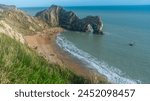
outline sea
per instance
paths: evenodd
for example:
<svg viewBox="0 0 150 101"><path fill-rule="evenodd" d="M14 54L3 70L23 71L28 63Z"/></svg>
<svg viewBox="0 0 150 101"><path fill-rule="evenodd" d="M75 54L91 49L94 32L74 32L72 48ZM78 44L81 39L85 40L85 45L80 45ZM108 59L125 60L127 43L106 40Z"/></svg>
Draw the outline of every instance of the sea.
<svg viewBox="0 0 150 101"><path fill-rule="evenodd" d="M67 52L74 57L78 59L85 65L89 68L97 70L101 74L105 75L110 82L120 84L132 84L141 83L143 84L150 83L150 6L146 5L142 6L142 5L133 6L83 6L63 7L67 10L70 10L76 13L76 15L82 18L87 17L85 16L91 15L96 16L96 15L101 17L104 26L103 29L104 35L97 35L90 33L67 31L62 33L57 36L56 42L60 48ZM19 8L26 12L30 15L33 16L39 11L47 8L45 7L36 7L32 8ZM131 42L134 46L130 46Z"/></svg>

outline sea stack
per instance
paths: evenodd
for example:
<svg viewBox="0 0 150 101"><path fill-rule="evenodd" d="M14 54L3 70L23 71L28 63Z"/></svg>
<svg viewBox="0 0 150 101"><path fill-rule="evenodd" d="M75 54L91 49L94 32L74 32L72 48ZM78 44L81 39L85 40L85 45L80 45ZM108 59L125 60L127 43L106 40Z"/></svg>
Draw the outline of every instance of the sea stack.
<svg viewBox="0 0 150 101"><path fill-rule="evenodd" d="M67 11L62 7L54 5L53 5L50 7L49 8L37 13L38 14L34 15L40 19L44 20L48 25L54 27L58 27L58 26L68 30L84 32L93 32L95 34L103 34L102 27L103 29L103 24L99 16L88 16L82 19L79 18L75 13L71 11Z"/></svg>

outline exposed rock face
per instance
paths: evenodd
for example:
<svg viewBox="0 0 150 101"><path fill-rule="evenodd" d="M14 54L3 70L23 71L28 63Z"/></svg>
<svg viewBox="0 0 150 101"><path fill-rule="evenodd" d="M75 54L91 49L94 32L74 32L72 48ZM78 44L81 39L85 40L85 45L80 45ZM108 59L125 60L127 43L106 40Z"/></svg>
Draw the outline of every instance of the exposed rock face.
<svg viewBox="0 0 150 101"><path fill-rule="evenodd" d="M89 24L93 29L93 33L101 33L102 35L102 29L103 25L102 22L98 16L89 16L81 20L83 25L84 27L85 25L85 29L87 32L88 28L87 30Z"/></svg>
<svg viewBox="0 0 150 101"><path fill-rule="evenodd" d="M80 19L75 13L71 11L67 11L62 8L62 7L54 5L51 6L51 7L47 9L37 13L36 16L37 17L44 20L47 23L51 26L56 27L56 26L60 26L66 29L75 31L88 32L92 32L96 34L103 34L102 29L103 25L101 20L100 17L96 16L87 16L86 18Z"/></svg>
<svg viewBox="0 0 150 101"><path fill-rule="evenodd" d="M13 29L12 27L8 25L5 21L0 21L0 25L2 25L2 27L0 27L0 33L4 33L6 35L19 41L24 44L25 42L24 38L23 38L22 34L14 30Z"/></svg>
<svg viewBox="0 0 150 101"><path fill-rule="evenodd" d="M8 5L0 4L0 9L16 9L16 6L14 5Z"/></svg>
<svg viewBox="0 0 150 101"><path fill-rule="evenodd" d="M62 8L60 7L53 6L47 9L37 13L36 16L40 18L50 25L50 26L54 27L59 26L59 15Z"/></svg>
<svg viewBox="0 0 150 101"><path fill-rule="evenodd" d="M18 9L14 6L9 6L0 4L0 33L6 34L7 35L23 43L25 43L24 38L23 40L23 35L27 35L35 32L38 31L45 29L49 27L47 23L46 23L42 20L40 20L36 18L29 16L22 11Z"/></svg>

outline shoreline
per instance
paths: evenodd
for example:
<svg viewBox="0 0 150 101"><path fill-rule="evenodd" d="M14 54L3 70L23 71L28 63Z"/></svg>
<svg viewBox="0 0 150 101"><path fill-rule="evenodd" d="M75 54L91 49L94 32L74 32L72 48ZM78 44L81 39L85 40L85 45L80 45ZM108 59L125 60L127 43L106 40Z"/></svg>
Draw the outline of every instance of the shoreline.
<svg viewBox="0 0 150 101"><path fill-rule="evenodd" d="M26 42L29 47L33 49L46 59L48 60L48 62L57 64L61 65L65 70L66 68L74 73L79 76L81 76L88 80L90 80L90 82L94 84L103 83L109 83L105 76L104 76L99 73L94 69L91 69L86 66L78 59L74 57L70 54L66 52L57 45L56 40L58 33L64 32L62 28L51 28L47 30L45 30L42 32L38 32L33 35L28 36L24 36Z"/></svg>
<svg viewBox="0 0 150 101"><path fill-rule="evenodd" d="M63 65L72 71L76 74L80 76L84 76L83 77L90 80L92 84L93 83L100 83L104 82L105 83L109 81L106 81L106 79L103 75L99 74L96 70L92 69L91 69L86 66L78 59L74 57L70 54L67 52L66 52L58 46L56 42L54 42L55 46L54 44L54 47L53 47L58 56L58 57L63 63Z"/></svg>

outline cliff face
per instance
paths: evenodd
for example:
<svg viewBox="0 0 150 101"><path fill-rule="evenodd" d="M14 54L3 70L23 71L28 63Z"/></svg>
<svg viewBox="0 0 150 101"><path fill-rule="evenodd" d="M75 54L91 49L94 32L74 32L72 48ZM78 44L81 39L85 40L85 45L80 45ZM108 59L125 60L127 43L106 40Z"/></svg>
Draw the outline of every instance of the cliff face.
<svg viewBox="0 0 150 101"><path fill-rule="evenodd" d="M33 17L29 16L22 11L18 9L14 6L9 6L0 4L0 33L3 33L9 36L18 40L23 43L24 43L24 40L22 35L25 35L33 33L36 31L38 31L46 28L47 27L48 27L47 23L46 23L43 21Z"/></svg>
<svg viewBox="0 0 150 101"><path fill-rule="evenodd" d="M58 29L54 29L54 28L50 30L50 26L48 25L55 26L61 26L67 29L77 30L81 31L83 29L79 27L80 23L82 27L85 26L85 30L84 28L83 31L93 31L93 27L95 23L93 22L87 21L89 20L93 20L94 22L95 17L88 17L84 19L80 19L72 12L68 12L64 10L60 7L56 7L55 9L51 9L40 12L39 15L44 15L42 16L38 17L42 17L43 20L37 19L39 18L33 17L29 16L22 11L13 6L2 5L0 4L0 54L1 58L0 59L0 63L2 60L1 66L4 67L0 72L0 83L49 83L47 84L54 83L100 83L100 82L104 83L107 81L101 77L97 74L93 72L85 70L85 73L83 73L84 69L81 69L81 73L77 71L77 75L67 70L67 71L62 70L60 66L55 64L50 64L43 58L48 59L49 59L49 63L57 60L58 58L60 62L61 60L65 66L64 59L59 58L57 53L55 49L53 47L53 43L55 39L56 33L59 32ZM30 48L30 46L39 53L38 55L33 51L24 45L17 42L16 41L16 40L22 43L26 43ZM73 66L68 62L69 64L66 66ZM89 25L84 24L85 21ZM49 10L51 11L50 16L49 14ZM59 80L52 79L50 78L55 78ZM72 67L72 68L76 67L76 65ZM4 36L6 35L10 37L8 37ZM44 58L41 57L42 54ZM59 57L64 57L63 55ZM27 74L32 74L30 75L25 75ZM44 76L46 78L43 78L43 74ZM31 60L32 61L27 61L27 60ZM50 52L55 52L55 55L54 53ZM68 78L64 78L64 76L66 77ZM86 79L82 78L85 77ZM61 28L60 31L62 30ZM16 75L11 75L14 74ZM69 74L70 76L67 75Z"/></svg>
<svg viewBox="0 0 150 101"><path fill-rule="evenodd" d="M59 17L60 11L63 9L60 7L52 6L52 7L45 10L41 11L36 14L37 17L42 19L43 20L51 26L54 27L59 26Z"/></svg>
<svg viewBox="0 0 150 101"><path fill-rule="evenodd" d="M62 7L56 6L54 5L47 9L40 12L36 14L36 17L32 17L27 15L27 14L22 11L18 9L14 6L13 5L7 6L9 5L4 5L0 4L0 33L2 33L6 34L11 37L16 39L23 43L24 43L23 35L26 35L37 32L38 31L42 31L42 30L50 28L50 26L55 27L59 26L69 30L85 32L92 32L98 34L102 34L102 23L101 19L97 16L89 16L85 18L81 19L73 12L64 10Z"/></svg>
<svg viewBox="0 0 150 101"><path fill-rule="evenodd" d="M43 20L48 24L51 26L56 27L56 26L60 26L66 29L75 31L88 32L92 32L96 34L103 34L102 29L103 25L101 20L100 17L96 16L87 16L86 18L80 19L75 13L71 11L67 11L65 10L61 7L54 5L51 6L51 7L47 9L37 13L36 16L37 17Z"/></svg>
<svg viewBox="0 0 150 101"><path fill-rule="evenodd" d="M0 9L16 9L16 6L14 5L8 5L0 4Z"/></svg>

